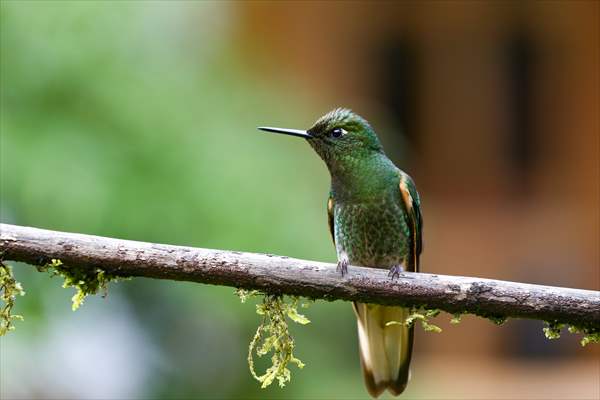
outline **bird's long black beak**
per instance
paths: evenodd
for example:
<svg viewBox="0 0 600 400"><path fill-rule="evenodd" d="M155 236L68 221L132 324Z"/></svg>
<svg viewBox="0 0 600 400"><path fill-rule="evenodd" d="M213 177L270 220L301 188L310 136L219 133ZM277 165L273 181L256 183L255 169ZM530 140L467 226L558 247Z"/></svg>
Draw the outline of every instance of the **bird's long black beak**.
<svg viewBox="0 0 600 400"><path fill-rule="evenodd" d="M307 131L294 129L290 129L271 127L258 127L258 129L263 131L277 133L306 138L312 138L312 137Z"/></svg>

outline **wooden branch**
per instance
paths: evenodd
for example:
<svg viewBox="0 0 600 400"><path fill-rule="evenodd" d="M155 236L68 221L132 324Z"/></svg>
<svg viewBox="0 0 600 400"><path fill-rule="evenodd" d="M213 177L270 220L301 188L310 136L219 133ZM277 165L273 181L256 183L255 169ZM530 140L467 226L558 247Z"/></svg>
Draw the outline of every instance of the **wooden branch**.
<svg viewBox="0 0 600 400"><path fill-rule="evenodd" d="M478 278L417 273L405 273L395 281L387 276L387 270L349 266L349 275L342 278L333 264L291 258L283 256L206 249L140 242L10 225L0 223L0 251L4 260L20 261L35 265L43 265L53 258L61 260L66 266L81 267L97 267L117 275L186 281L260 290L266 292L301 296L318 299L356 301L390 305L423 306L440 309L452 313L471 313L487 317L511 317L555 321L595 329L600 328L600 292Z"/></svg>

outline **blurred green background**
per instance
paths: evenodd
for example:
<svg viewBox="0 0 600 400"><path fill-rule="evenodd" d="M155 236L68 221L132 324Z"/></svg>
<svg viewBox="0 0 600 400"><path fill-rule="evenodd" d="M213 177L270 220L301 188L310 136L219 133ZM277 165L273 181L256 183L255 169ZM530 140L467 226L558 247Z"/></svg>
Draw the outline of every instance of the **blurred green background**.
<svg viewBox="0 0 600 400"><path fill-rule="evenodd" d="M320 115L337 106L349 106L369 119L377 129L391 158L415 177L424 202L425 236L424 270L594 289L599 290L598 211L600 173L598 167L598 3L539 3L535 6L494 3L358 3L2 1L0 11L0 216L1 222L144 241L269 253L335 262L324 211L329 177L320 160L303 141L258 132L259 125L307 128ZM0 341L0 396L7 399L54 398L123 399L174 398L367 398L360 371L354 317L349 304L318 302L306 311L312 324L292 327L304 371L292 368L292 382L285 388L260 389L247 370L246 351L259 319L252 304L241 304L231 288L144 279L110 285L108 298L92 297L74 314L70 308L71 292L29 266L15 265L14 270L27 292L15 309L27 319ZM404 398L599 398L597 349L581 349L575 336L550 343L544 339L539 322L511 321L501 328L470 317L457 327L447 325L447 316L439 319L445 330L439 335L418 332L412 381Z"/></svg>

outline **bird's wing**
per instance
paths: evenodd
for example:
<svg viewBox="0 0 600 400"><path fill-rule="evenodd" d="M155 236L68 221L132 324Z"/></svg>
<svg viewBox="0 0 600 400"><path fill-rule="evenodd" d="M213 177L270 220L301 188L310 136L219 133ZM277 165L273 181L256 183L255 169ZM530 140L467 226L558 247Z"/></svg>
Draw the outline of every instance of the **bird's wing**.
<svg viewBox="0 0 600 400"><path fill-rule="evenodd" d="M409 217L408 222L411 233L411 248L407 268L410 271L419 272L419 259L422 249L422 228L423 224L420 207L420 199L414 183L411 177L407 174L401 171L399 171L400 178L399 185L403 205Z"/></svg>
<svg viewBox="0 0 600 400"><path fill-rule="evenodd" d="M330 194L328 198L327 205L328 224L331 236L335 246L334 215L334 203L333 196Z"/></svg>
<svg viewBox="0 0 600 400"><path fill-rule="evenodd" d="M366 385L369 392L373 397L377 397L386 389L395 396L403 392L408 382L410 375L409 367L412 355L414 327L396 324L388 326L389 321L405 321L411 312L410 308L402 307L394 307L360 303L354 302L354 308L358 321L358 331L361 363ZM398 169L398 186L400 193L400 201L406 215L408 225L411 235L409 239L409 252L405 265L408 271L419 272L419 258L422 248L422 220L420 208L420 200L415 186L410 176ZM331 200L329 204L334 205Z"/></svg>

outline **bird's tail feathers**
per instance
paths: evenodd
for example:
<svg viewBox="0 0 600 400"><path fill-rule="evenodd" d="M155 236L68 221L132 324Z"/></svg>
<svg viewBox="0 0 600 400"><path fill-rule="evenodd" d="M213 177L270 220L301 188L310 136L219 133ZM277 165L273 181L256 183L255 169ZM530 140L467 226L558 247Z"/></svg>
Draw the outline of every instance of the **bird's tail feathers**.
<svg viewBox="0 0 600 400"><path fill-rule="evenodd" d="M357 318L361 364L368 392L374 397L378 397L386 388L392 395L398 395L404 391L410 376L409 367L412 353L413 333L413 328L404 326L403 323L410 312L409 308L382 306L372 304L354 303L354 308Z"/></svg>

